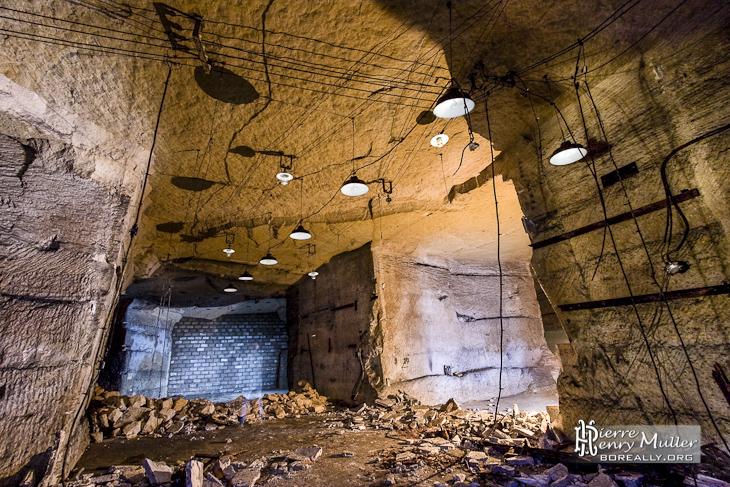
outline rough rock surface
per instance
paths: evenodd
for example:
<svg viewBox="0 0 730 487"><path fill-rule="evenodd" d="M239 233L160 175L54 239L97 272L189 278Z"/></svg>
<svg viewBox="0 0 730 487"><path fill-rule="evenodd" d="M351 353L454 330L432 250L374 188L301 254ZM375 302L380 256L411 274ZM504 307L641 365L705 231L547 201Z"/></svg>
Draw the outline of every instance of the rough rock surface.
<svg viewBox="0 0 730 487"><path fill-rule="evenodd" d="M254 268L261 282L246 287L247 295L260 297L279 292L342 251L399 239L405 249L415 251L421 242L407 235L436 217L452 221L467 231L441 242L445 248L492 255L496 248L490 185L495 170L505 248L525 253L523 227L533 243L601 220L613 216L666 198L659 166L674 149L726 123L729 108L727 4L703 1L693 7L668 0L641 3L613 18L620 5L608 0L537 5L530 0L513 0L499 16L493 3L465 0L454 11L459 31L453 57L445 55L448 28L442 2L365 1L353 9L346 1L312 7L308 2L262 1L239 4L182 0L175 23L145 2L111 3L7 0L3 6L22 10L2 22L4 50L0 63L0 117L5 135L36 151L32 163L5 139L0 170L2 377L0 436L17 439L2 446L0 475L15 484L31 468L41 477L52 462L51 478L83 448L81 418L116 298L123 269L126 282L158 273L150 286L162 295L173 272L185 270L192 289L205 289L205 299L236 300L221 289L271 248L282 262L280 268ZM712 442L721 440L708 417L711 413L723 436L730 436L727 404L711 373L716 364L727 369L729 309L725 295L673 300L670 309L647 304L578 311L543 310L558 317L566 337L558 349L564 370L559 382L565 429L589 415L606 423L700 423ZM727 131L695 142L669 161L666 183L674 194L697 187L701 196L681 204L690 228L683 246L670 257L690 263L688 272L663 280L665 229L673 239L670 251L683 240L681 219L674 209L671 230L664 213L657 212L614 225L606 239L600 230L536 249L531 266L550 303L559 305L716 285L727 279L730 220ZM474 69L477 109L468 120L429 121L428 111L452 76L465 88ZM591 149L590 165L550 166L546 159L565 136L566 123L575 138ZM285 236L303 217L315 235L318 251L312 256ZM347 199L337 191L354 168L372 187L368 197ZM288 154L307 198L297 205L296 183L282 187L273 176ZM609 187L599 178L633 161L639 174ZM147 190L132 252L123 244L136 218L141 187ZM445 129L453 139L440 150L429 146L430 137ZM226 231L235 235L235 259L222 255ZM198 46L193 39L193 12L206 21ZM481 148L462 152L472 135ZM205 76L205 56L219 69ZM169 97L156 128L162 93ZM487 153L492 141L499 154L495 162ZM354 119L354 150L346 143ZM693 399L700 388L708 408ZM360 359L354 355L348 365L357 372ZM487 91L492 119L486 126ZM153 135L158 134L155 153L150 156ZM553 100L563 115L554 117Z"/></svg>

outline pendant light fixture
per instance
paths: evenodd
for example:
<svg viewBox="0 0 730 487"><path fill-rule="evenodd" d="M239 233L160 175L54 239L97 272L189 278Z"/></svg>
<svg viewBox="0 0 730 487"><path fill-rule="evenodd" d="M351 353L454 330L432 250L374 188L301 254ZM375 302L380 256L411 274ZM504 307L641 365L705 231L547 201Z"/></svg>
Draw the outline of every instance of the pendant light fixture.
<svg viewBox="0 0 730 487"><path fill-rule="evenodd" d="M294 229L290 235L291 238L297 240L306 240L311 238L311 234L300 224Z"/></svg>
<svg viewBox="0 0 730 487"><path fill-rule="evenodd" d="M226 242L226 248L223 249L223 251L227 256L229 259L234 252L235 254L235 250L232 248L234 241L234 234L225 234Z"/></svg>
<svg viewBox="0 0 730 487"><path fill-rule="evenodd" d="M253 276L249 273L248 269L246 269L244 273L240 275L238 279L242 281L250 281L254 280ZM248 262L249 254L250 240L251 239L247 238L246 255L246 262Z"/></svg>
<svg viewBox="0 0 730 487"><path fill-rule="evenodd" d="M224 292L229 293L233 293L237 292L237 290L232 284L228 284L224 289Z"/></svg>
<svg viewBox="0 0 730 487"><path fill-rule="evenodd" d="M294 229L290 235L291 238L295 240L306 240L311 238L311 234L304 228L302 224L303 220L303 180L304 179L300 178L300 218L299 225Z"/></svg>
<svg viewBox="0 0 730 487"><path fill-rule="evenodd" d="M439 133L432 138L430 142L433 147L439 148L443 147L448 143L449 139L448 135L447 135L443 133Z"/></svg>
<svg viewBox="0 0 730 487"><path fill-rule="evenodd" d="M453 78L450 83L451 85L443 96L439 98L433 112L436 117L445 119L449 119L464 116L471 112L475 108L475 103L468 94L464 93L458 85L459 84Z"/></svg>
<svg viewBox="0 0 730 487"><path fill-rule="evenodd" d="M314 281L319 274L316 270L314 270L310 272L309 271L308 276L312 278Z"/></svg>
<svg viewBox="0 0 730 487"><path fill-rule="evenodd" d="M278 264L278 260L272 256L272 255L269 251L265 256L260 259L260 264L267 265L274 265Z"/></svg>
<svg viewBox="0 0 730 487"><path fill-rule="evenodd" d="M579 161L584 158L588 151L582 145L565 140L564 140L559 147L551 156L549 160L550 164L558 166L568 165Z"/></svg>
<svg viewBox="0 0 730 487"><path fill-rule="evenodd" d="M369 188L365 182L360 179L354 174L352 177L345 182L341 189L342 193L348 196L354 197L359 196L366 194L369 190Z"/></svg>
<svg viewBox="0 0 730 487"><path fill-rule="evenodd" d="M476 105L469 95L463 92L456 80L452 77L449 87L444 94L438 100L433 110L433 114L438 118L449 119L464 116L471 112ZM450 60L449 64L453 69L452 8L452 4L449 0L446 4L449 10L449 54Z"/></svg>
<svg viewBox="0 0 730 487"><path fill-rule="evenodd" d="M352 118L352 170L351 177L345 182L341 188L341 191L344 195L354 197L366 194L370 190L366 183L357 177L355 166L355 152L354 148L355 142L355 131L354 118Z"/></svg>
<svg viewBox="0 0 730 487"><path fill-rule="evenodd" d="M271 247L271 235L272 231L271 222L271 218L269 221L269 243L267 253L265 256L260 259L259 263L263 265L274 265L278 264L278 260L272 255L270 251Z"/></svg>
<svg viewBox="0 0 730 487"><path fill-rule="evenodd" d="M284 157L283 153L280 158L280 166L279 171L276 175L276 177L280 182L284 186L294 179L294 178L290 171L292 170L293 166L293 156L287 156L291 159L287 166L284 162Z"/></svg>
<svg viewBox="0 0 730 487"><path fill-rule="evenodd" d="M587 155L588 150L581 145L576 143L571 130L559 109L553 100L551 85L547 75L543 76L548 90L550 105L554 108L557 125L561 132L562 138L562 142L558 148L552 154L549 159L550 165L561 166L572 164L581 160ZM567 137L563 127L564 123L567 133ZM569 139L573 139L572 143ZM561 124L561 118L563 123Z"/></svg>

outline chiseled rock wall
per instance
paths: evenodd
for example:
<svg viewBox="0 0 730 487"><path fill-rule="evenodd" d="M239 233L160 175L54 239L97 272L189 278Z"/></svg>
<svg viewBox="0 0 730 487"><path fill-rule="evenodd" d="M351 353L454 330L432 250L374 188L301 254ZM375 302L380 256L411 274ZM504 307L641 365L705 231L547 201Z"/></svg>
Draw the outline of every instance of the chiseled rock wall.
<svg viewBox="0 0 730 487"><path fill-rule="evenodd" d="M373 402L377 395L373 387L379 387L379 356L377 352L377 323L372 316L374 284L372 252L369 244L356 250L338 255L318 269L319 275L315 280L305 276L287 291L287 322L289 329L289 368L288 375L290 386L301 380L308 381L321 393L331 399L353 402Z"/></svg>
<svg viewBox="0 0 730 487"><path fill-rule="evenodd" d="M95 181L77 175L74 166L84 158L68 145L37 138L19 140L0 134L0 438L0 484L14 485L26 465L44 475L48 461L60 472L61 466L72 467L88 441L88 424L84 434L84 404L106 328L106 320L114 303L115 266L129 198L121 194L114 194ZM64 451L70 439L71 447L67 455L55 455L58 450ZM72 424L77 424L76 435L69 434Z"/></svg>
<svg viewBox="0 0 730 487"><path fill-rule="evenodd" d="M499 299L499 274L496 264L478 263L462 263L446 260L437 263L416 261L407 256L398 256L376 253L375 259L378 281L380 324L383 334L382 360L386 394L402 390L428 404L442 404L452 397L459 401L485 400L497 396L499 388L500 349ZM502 396L517 394L529 390L554 388L559 366L546 344L532 278L527 263L508 263L503 265L503 317L504 335L502 383Z"/></svg>
<svg viewBox="0 0 730 487"><path fill-rule="evenodd" d="M700 397L701 392L724 438L730 439L730 409L711 373L716 363L730 373L730 297L724 295L669 301L669 306L698 379L699 389L666 306L655 304L637 305L651 351L649 355L636 314L630 305L572 312L557 311L576 353L573 361L563 361L564 372L559 379L560 406L566 431L571 431L578 419L594 419L600 424L661 424L675 421L660 388L660 382L679 424L701 424L704 440L723 446ZM698 30L691 25L678 26L673 37L652 38L645 55L588 78L619 167L635 162L640 173L623 181L634 209L665 199L659 172L662 161L677 147L730 121L730 47L722 19L712 18ZM673 258L689 262L690 271L668 278L667 287L670 291L721 284L728 279L730 264L730 205L726 196L730 193L730 132L725 132L688 147L668 162L667 173L672 192L697 188L701 196L680 205L692 226L686 244ZM604 219L596 186L584 162L564 167L549 166L547 158L559 143L560 133L547 106L538 102L544 158L537 161L535 146L539 135L533 123L531 137L505 149L498 160L498 171L515 182L524 212L532 227L531 240L536 242ZM630 296L609 237L601 259L603 231L597 231L533 251L533 266L549 298L555 305ZM656 293L665 281L661 257L667 212L660 211L637 218L650 258L648 258L633 220L612 226L620 258L634 294ZM585 139L574 91L569 89L556 101L581 142ZM619 184L603 189L609 218L630 209ZM589 101L581 85L582 104L587 111L589 139L603 140ZM615 170L605 150L595 158L598 177ZM674 212L673 246L679 243L683 226ZM653 263L659 285L651 277Z"/></svg>

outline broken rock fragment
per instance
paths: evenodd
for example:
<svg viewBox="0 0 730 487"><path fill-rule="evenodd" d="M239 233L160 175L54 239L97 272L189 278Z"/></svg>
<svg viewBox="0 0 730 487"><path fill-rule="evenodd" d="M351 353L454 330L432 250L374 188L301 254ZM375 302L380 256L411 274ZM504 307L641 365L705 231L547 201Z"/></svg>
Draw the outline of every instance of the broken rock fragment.
<svg viewBox="0 0 730 487"><path fill-rule="evenodd" d="M312 461L318 460L322 454L322 448L315 445L311 447L300 447L296 448L295 453L302 455L308 458Z"/></svg>
<svg viewBox="0 0 730 487"><path fill-rule="evenodd" d="M174 469L161 462L158 463L148 459L144 459L142 463L148 478L151 484L162 484L171 482L172 473Z"/></svg>
<svg viewBox="0 0 730 487"><path fill-rule="evenodd" d="M186 476L186 487L203 487L203 463L199 461L193 460L187 463L185 470Z"/></svg>

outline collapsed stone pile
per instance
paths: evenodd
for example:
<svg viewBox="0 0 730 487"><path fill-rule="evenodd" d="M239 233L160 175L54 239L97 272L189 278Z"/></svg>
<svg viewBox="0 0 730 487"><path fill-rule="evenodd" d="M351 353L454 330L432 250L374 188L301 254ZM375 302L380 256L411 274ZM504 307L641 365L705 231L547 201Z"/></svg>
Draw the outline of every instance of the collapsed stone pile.
<svg viewBox="0 0 730 487"><path fill-rule="evenodd" d="M138 417L140 432L134 433L138 426L131 428L132 434L170 435L289 416L322 413L323 438L383 429L386 437L400 441L395 445L372 453L368 460L363 459L357 475L368 485L431 485L435 487L522 486L545 487L654 487L665 484L662 478L624 469L620 465L590 468L575 462L571 451L574 445L561 433L556 408L549 408L547 412L524 412L513 406L511 410L499 414L496 423L494 412L462 410L453 398L440 407L425 406L403 393L376 400L375 404L336 410L327 407L326 399L305 383L300 383L300 392L273 395L248 401L241 397L222 405L203 400L189 401L182 399L150 400L141 396L125 397L112 392L97 391L92 414L100 433L111 436L128 435L129 425L123 418ZM138 487L182 485L189 487L249 487L266 484L278 477L291 478L301 471L311 468L322 455L322 448L315 446L273 452L250 463L237 462L235 456L198 457L169 466L146 459L141 466L116 466L99 476L86 475L68 483L64 487L100 486L115 487ZM711 471L695 471L692 477L682 470L677 477L687 484L702 487L730 487L729 483L709 475ZM353 457L356 453L339 451L329 457ZM149 418L159 418L157 427L146 429Z"/></svg>
<svg viewBox="0 0 730 487"><path fill-rule="evenodd" d="M315 445L311 447L299 447L293 452L278 452L274 456L261 458L250 463L236 462L226 456L215 460L209 459L205 462L193 459L186 463L182 462L175 466L169 466L164 463L144 459L141 466L125 465L112 467L102 475L80 475L79 479L64 483L64 487L89 487L96 486L119 487L138 487L182 485L189 487L253 487L262 475L292 477L296 472L309 469L322 455L322 448Z"/></svg>
<svg viewBox="0 0 730 487"><path fill-rule="evenodd" d="M227 403L215 403L206 399L187 400L181 397L176 398L154 399L140 395L132 396L123 396L115 391L106 391L98 387L88 409L92 441L99 442L105 438L120 437L133 438L137 436L150 435L156 436L182 434L189 434L195 431L207 431L274 418L297 417L307 414L322 413L327 409L327 398L318 394L307 382L301 382L298 391L291 391L287 394L269 394L247 401L242 395Z"/></svg>
<svg viewBox="0 0 730 487"><path fill-rule="evenodd" d="M495 444L518 447L531 447L551 450L560 446L566 440L557 422L557 408L551 408L554 415L552 419L547 412L521 412L515 404L510 412L499 414L498 422L494 422L494 413L486 410L470 411L461 409L455 400L451 399L445 404L439 407L424 406L418 401L401 392L384 399L377 399L373 406L363 405L353 411L347 410L334 413L340 420L326 425L330 428L364 429L368 428L393 430L407 433L411 431L425 437L431 437L433 442L462 444L467 442L488 441Z"/></svg>

